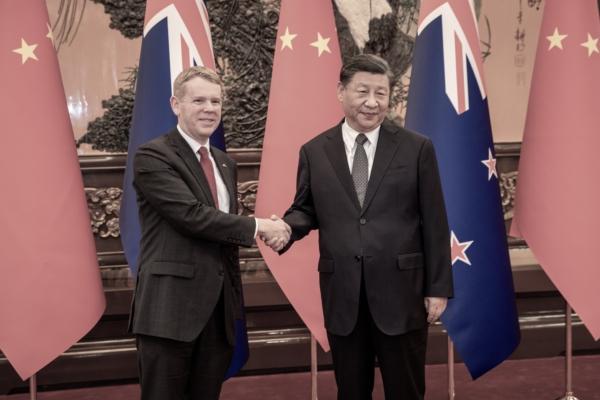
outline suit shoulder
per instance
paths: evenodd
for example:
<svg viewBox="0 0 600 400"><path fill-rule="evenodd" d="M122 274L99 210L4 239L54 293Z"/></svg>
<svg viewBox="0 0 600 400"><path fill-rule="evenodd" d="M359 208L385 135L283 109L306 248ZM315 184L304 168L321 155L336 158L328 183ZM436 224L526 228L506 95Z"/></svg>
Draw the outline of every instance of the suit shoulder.
<svg viewBox="0 0 600 400"><path fill-rule="evenodd" d="M322 146L325 142L329 138L334 135L339 131L341 132L341 125L336 125L319 134L307 142L301 147L309 149Z"/></svg>
<svg viewBox="0 0 600 400"><path fill-rule="evenodd" d="M176 158L174 146L172 144L173 136L171 131L170 133L164 134L145 143L140 146L135 153L134 160L134 168L136 169L140 167L148 167L151 165L164 167L164 164L171 164Z"/></svg>
<svg viewBox="0 0 600 400"><path fill-rule="evenodd" d="M169 134L164 134L147 142L139 146L137 152L139 153L147 151L156 151L163 150L168 147L169 138Z"/></svg>
<svg viewBox="0 0 600 400"><path fill-rule="evenodd" d="M426 142L431 142L430 138L419 133L397 125L390 121L385 121L382 127L395 135L399 138L410 141L417 144L422 144Z"/></svg>

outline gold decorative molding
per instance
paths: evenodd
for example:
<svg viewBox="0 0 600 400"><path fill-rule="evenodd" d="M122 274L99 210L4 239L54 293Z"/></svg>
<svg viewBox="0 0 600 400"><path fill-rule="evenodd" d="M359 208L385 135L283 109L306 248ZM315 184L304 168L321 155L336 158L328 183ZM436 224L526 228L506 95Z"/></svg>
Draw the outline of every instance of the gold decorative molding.
<svg viewBox="0 0 600 400"><path fill-rule="evenodd" d="M97 188L91 187L86 187L85 190L91 221L92 233L101 239L114 238L120 238L119 213L123 189L116 187ZM251 180L244 182L238 183L237 201L240 215L254 215L258 180Z"/></svg>
<svg viewBox="0 0 600 400"><path fill-rule="evenodd" d="M500 184L501 198L504 217L505 221L513 219L513 213L515 202L516 187L518 175L518 171L510 171L512 172L501 173L499 182Z"/></svg>
<svg viewBox="0 0 600 400"><path fill-rule="evenodd" d="M122 189L117 187L98 188L86 187L85 190L91 221L92 232L101 239L112 238L116 238L120 236L119 213L122 195Z"/></svg>
<svg viewBox="0 0 600 400"><path fill-rule="evenodd" d="M256 196L258 185L258 180L249 180L251 181L242 182L238 184L238 191L237 195L238 205L238 214L252 216L255 211Z"/></svg>

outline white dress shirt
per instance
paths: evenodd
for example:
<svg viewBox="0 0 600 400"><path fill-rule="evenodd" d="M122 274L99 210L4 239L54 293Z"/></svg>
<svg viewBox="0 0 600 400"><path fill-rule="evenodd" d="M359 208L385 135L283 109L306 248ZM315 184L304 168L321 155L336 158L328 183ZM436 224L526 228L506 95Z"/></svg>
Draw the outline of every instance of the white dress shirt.
<svg viewBox="0 0 600 400"><path fill-rule="evenodd" d="M185 133L181 127L177 124L177 129L184 139L192 149L199 163L200 163L200 155L198 151L202 146L207 148L210 160L213 167L217 189L217 193L219 205L219 210L223 212L229 213L230 207L230 200L229 193L218 168L212 155L208 141L204 144L199 143L199 142ZM256 218L254 218L255 222L255 228L254 237L256 238L258 230L258 222ZM233 197L238 197L235 193Z"/></svg>
<svg viewBox="0 0 600 400"><path fill-rule="evenodd" d="M342 135L349 168L351 173L354 159L354 155L357 145L356 138L359 134L359 132L355 130L345 121L342 125ZM368 161L368 176L370 176L373 164L380 130L380 126L371 131L364 133L368 140L363 145Z"/></svg>
<svg viewBox="0 0 600 400"><path fill-rule="evenodd" d="M221 176L220 172L210 151L210 147L208 141L206 143L202 144L184 132L182 128L177 124L177 128L179 132L191 148L196 156L199 163L200 161L200 156L199 151L200 147L205 147L208 151L210 161L212 165L215 177L219 207L219 210L223 212L229 213L230 207L230 199L228 190Z"/></svg>

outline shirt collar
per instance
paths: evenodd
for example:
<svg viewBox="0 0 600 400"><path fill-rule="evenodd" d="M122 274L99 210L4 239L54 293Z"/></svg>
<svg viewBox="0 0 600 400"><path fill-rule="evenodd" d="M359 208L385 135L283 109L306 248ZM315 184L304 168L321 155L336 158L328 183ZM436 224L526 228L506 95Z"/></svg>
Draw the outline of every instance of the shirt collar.
<svg viewBox="0 0 600 400"><path fill-rule="evenodd" d="M195 139L190 136L183 130L179 124L178 123L177 128L177 129L180 134L188 144L196 155L201 147L206 147L209 151L210 154L210 148L208 142L204 144L202 144Z"/></svg>
<svg viewBox="0 0 600 400"><path fill-rule="evenodd" d="M349 152L355 146L356 138L360 133L354 129L344 120L342 127L342 132L344 143ZM371 131L364 133L369 141L364 144L376 145L377 143L381 125L380 125Z"/></svg>

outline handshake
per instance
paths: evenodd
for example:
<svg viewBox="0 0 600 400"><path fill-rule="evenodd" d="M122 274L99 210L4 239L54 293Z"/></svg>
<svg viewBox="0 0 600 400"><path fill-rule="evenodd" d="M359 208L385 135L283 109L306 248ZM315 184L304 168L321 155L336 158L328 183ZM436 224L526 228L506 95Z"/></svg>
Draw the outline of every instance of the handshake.
<svg viewBox="0 0 600 400"><path fill-rule="evenodd" d="M257 235L263 242L273 250L277 252L284 248L289 241L291 233L291 227L276 215L272 215L270 219L262 218L256 218L258 228Z"/></svg>

